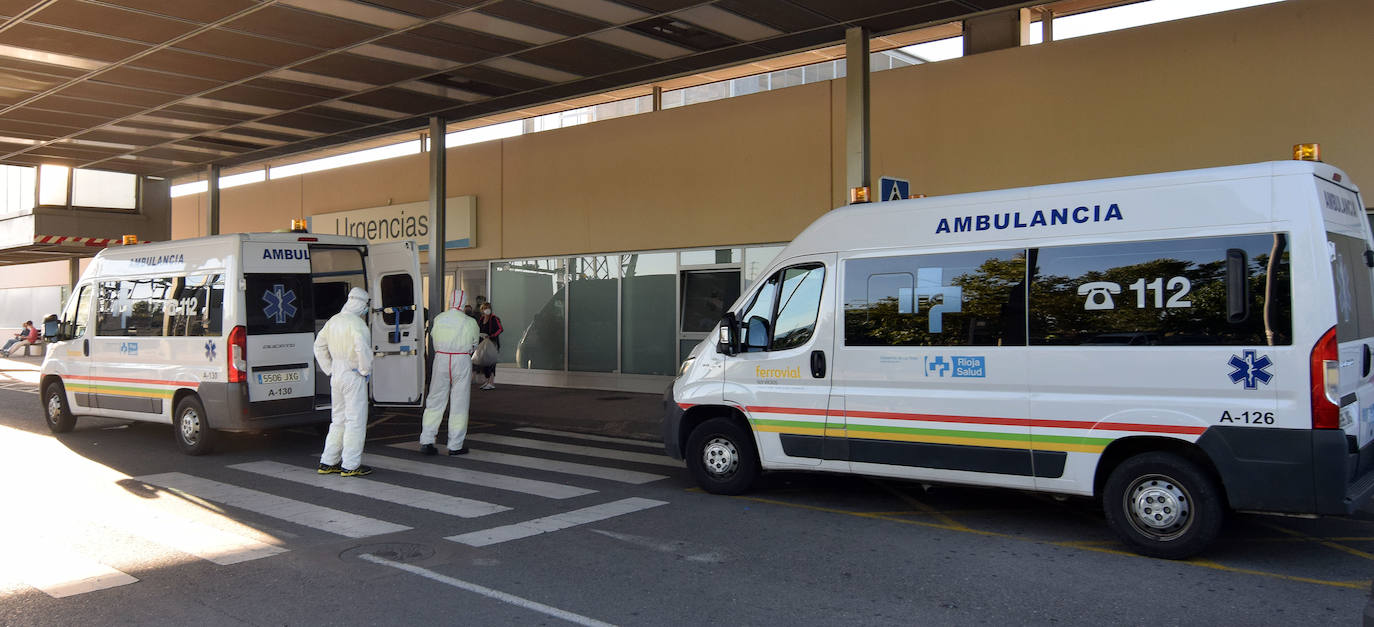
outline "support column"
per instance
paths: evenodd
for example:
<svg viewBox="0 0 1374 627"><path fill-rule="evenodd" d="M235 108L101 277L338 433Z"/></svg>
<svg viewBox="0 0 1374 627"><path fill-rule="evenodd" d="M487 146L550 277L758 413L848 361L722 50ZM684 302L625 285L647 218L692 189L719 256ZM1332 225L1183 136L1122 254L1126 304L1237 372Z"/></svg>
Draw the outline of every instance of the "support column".
<svg viewBox="0 0 1374 627"><path fill-rule="evenodd" d="M870 121L869 90L870 68L869 35L868 30L859 26L846 29L846 193L853 188L870 186Z"/></svg>
<svg viewBox="0 0 1374 627"><path fill-rule="evenodd" d="M208 231L207 235L220 235L220 191L219 182L221 169L219 165L212 164L207 167L207 177Z"/></svg>
<svg viewBox="0 0 1374 627"><path fill-rule="evenodd" d="M1053 10L1049 7L1040 7L1040 12L1042 27L1042 43L1048 43L1054 41L1053 28L1054 15Z"/></svg>
<svg viewBox="0 0 1374 627"><path fill-rule="evenodd" d="M662 95L663 91L661 86L655 85L652 89L652 111L656 112L662 110Z"/></svg>
<svg viewBox="0 0 1374 627"><path fill-rule="evenodd" d="M445 310L444 276L445 272L446 213L445 209L446 189L446 151L445 142L446 124L443 118L435 116L430 118L429 133L430 167L429 184L429 233L428 250L430 286L428 301L430 321Z"/></svg>
<svg viewBox="0 0 1374 627"><path fill-rule="evenodd" d="M69 291L69 295L74 294L76 285L79 280L81 272L80 269L80 262L79 258L69 258L68 263L69 281L68 285Z"/></svg>

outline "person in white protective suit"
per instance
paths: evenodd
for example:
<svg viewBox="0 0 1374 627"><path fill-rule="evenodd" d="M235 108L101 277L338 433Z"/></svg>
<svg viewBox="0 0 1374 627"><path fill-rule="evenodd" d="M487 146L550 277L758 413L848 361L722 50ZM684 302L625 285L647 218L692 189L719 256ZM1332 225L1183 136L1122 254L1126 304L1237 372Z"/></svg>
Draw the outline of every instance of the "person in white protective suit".
<svg viewBox="0 0 1374 627"><path fill-rule="evenodd" d="M368 414L368 382L372 368L371 332L365 319L371 299L365 290L353 287L341 312L330 318L320 332L313 345L314 354L322 370L330 374L332 419L318 469L319 474L340 473L344 477L362 476L372 473L372 468L361 464Z"/></svg>
<svg viewBox="0 0 1374 627"><path fill-rule="evenodd" d="M425 402L420 439L421 451L425 456L437 454L435 444L437 431L446 407L449 413L447 448L449 455L462 455L468 452L465 442L469 414L472 371L471 355L479 339L478 323L463 311L465 292L457 288L452 295L449 309L434 318L430 334L430 341L435 353L429 392Z"/></svg>

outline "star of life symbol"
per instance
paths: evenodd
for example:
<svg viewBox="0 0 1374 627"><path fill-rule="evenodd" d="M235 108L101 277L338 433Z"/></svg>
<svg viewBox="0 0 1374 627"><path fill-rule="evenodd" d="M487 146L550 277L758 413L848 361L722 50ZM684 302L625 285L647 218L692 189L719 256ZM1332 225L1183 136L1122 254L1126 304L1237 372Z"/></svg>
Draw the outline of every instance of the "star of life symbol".
<svg viewBox="0 0 1374 627"><path fill-rule="evenodd" d="M209 361L214 361L216 354L216 346L213 340L208 340L204 346L205 350L205 355Z"/></svg>
<svg viewBox="0 0 1374 627"><path fill-rule="evenodd" d="M1266 370L1273 364L1269 356L1257 356L1256 350L1245 350L1242 357L1233 354L1227 364L1235 369L1229 374L1232 383L1244 382L1245 389L1257 389L1259 383L1268 384L1274 375Z"/></svg>
<svg viewBox="0 0 1374 627"><path fill-rule="evenodd" d="M932 361L928 356L926 359L926 367L925 376L931 376L932 371L937 374L934 376L943 377L951 370L952 362L946 360L943 356L938 356Z"/></svg>
<svg viewBox="0 0 1374 627"><path fill-rule="evenodd" d="M263 309L264 315L272 319L278 324L285 323L289 318L293 318L298 310L294 304L296 297L293 290L286 290L282 284L275 284L271 291L264 292L262 299L267 303Z"/></svg>

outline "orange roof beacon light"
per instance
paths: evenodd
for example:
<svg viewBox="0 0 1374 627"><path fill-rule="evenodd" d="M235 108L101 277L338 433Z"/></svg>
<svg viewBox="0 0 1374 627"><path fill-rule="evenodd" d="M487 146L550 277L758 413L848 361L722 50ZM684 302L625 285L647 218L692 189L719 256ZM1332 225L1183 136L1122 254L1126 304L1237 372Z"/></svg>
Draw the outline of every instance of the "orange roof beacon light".
<svg viewBox="0 0 1374 627"><path fill-rule="evenodd" d="M1320 162L1320 147L1318 143L1303 143L1293 145L1293 160L1313 161Z"/></svg>
<svg viewBox="0 0 1374 627"><path fill-rule="evenodd" d="M308 232L306 219L291 219L291 232L296 233L303 233Z"/></svg>
<svg viewBox="0 0 1374 627"><path fill-rule="evenodd" d="M135 245L139 243L138 236L135 234L126 234L122 236L122 245Z"/></svg>
<svg viewBox="0 0 1374 627"><path fill-rule="evenodd" d="M870 188L866 186L862 186L858 187L850 188L850 204L863 203L868 203L870 200Z"/></svg>

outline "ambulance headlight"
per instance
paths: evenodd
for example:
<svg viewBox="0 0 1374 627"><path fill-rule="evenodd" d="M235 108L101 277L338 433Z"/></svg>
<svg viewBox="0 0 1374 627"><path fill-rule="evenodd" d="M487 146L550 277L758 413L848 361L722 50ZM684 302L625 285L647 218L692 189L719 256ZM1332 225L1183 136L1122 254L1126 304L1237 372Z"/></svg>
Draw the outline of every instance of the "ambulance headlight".
<svg viewBox="0 0 1374 627"><path fill-rule="evenodd" d="M679 367L677 372L677 376L680 377L684 375L692 366L695 360L695 357L689 357L681 363Z"/></svg>

